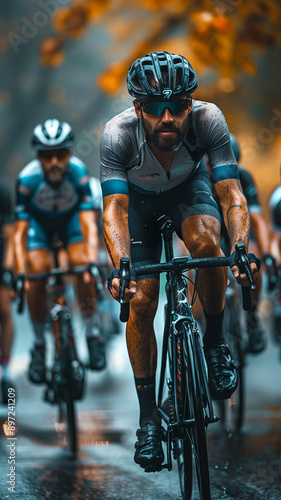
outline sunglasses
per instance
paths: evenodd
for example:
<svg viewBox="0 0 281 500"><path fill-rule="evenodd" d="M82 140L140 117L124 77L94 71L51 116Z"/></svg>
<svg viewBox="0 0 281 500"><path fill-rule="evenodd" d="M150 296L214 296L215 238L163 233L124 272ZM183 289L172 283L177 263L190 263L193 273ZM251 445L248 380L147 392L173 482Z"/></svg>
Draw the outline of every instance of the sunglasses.
<svg viewBox="0 0 281 500"><path fill-rule="evenodd" d="M145 102L139 101L140 105L145 113L153 115L160 117L164 113L165 109L168 109L170 113L174 116L188 109L190 103L190 99L177 99L169 101L151 101Z"/></svg>
<svg viewBox="0 0 281 500"><path fill-rule="evenodd" d="M42 151L38 151L38 156L39 156L46 160L50 160L54 157L55 157L59 160L64 160L68 154L69 152L70 151L66 149L63 149L59 150L49 150L51 151L46 150Z"/></svg>

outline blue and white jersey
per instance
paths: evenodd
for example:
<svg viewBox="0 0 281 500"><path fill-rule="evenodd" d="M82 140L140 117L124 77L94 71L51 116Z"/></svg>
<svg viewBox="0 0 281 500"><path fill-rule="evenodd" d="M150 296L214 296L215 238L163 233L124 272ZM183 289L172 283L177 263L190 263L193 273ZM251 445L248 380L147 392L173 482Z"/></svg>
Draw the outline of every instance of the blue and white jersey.
<svg viewBox="0 0 281 500"><path fill-rule="evenodd" d="M58 186L51 185L45 178L43 168L40 161L36 159L32 161L18 175L15 215L16 220L28 220L35 217L44 227L53 227L56 223L60 224L71 216L74 212L79 211L100 209L100 198L97 194L94 198L89 185L89 176L85 164L73 155L69 161L67 171L62 183Z"/></svg>

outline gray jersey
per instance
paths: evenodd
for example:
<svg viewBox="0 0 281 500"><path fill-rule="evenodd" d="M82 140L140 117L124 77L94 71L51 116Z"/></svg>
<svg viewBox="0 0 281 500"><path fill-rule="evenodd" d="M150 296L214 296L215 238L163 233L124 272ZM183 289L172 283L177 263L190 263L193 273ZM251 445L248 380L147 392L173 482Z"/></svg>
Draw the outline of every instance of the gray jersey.
<svg viewBox="0 0 281 500"><path fill-rule="evenodd" d="M182 183L199 167L200 161L206 152L209 156L214 182L231 178L239 178L238 170L229 139L229 132L224 116L218 107L211 103L194 100L192 112L189 116L188 126L183 143L176 151L170 170L166 172L154 155L147 143L144 134L141 120L137 118L133 107L126 110L116 116L107 123L104 129L101 140L101 181L104 196L116 193L127 193L124 182L136 190L143 192L154 194L169 190Z"/></svg>

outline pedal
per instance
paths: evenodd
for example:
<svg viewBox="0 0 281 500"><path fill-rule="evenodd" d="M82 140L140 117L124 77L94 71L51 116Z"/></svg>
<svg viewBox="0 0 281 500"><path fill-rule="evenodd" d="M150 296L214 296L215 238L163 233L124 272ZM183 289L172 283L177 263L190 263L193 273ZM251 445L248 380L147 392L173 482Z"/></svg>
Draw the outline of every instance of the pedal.
<svg viewBox="0 0 281 500"><path fill-rule="evenodd" d="M215 415L212 419L208 419L207 425L211 423L215 423L221 420L220 419L220 418L216 416Z"/></svg>
<svg viewBox="0 0 281 500"><path fill-rule="evenodd" d="M165 463L164 465L156 466L152 466L152 465L145 468L144 471L148 473L153 472L160 472L163 468L167 468L167 466Z"/></svg>

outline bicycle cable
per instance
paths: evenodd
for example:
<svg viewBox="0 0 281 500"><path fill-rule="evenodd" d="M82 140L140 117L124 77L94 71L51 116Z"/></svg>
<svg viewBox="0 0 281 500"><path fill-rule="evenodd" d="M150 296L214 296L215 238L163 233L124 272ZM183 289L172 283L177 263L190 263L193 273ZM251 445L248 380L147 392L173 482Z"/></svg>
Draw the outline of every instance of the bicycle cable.
<svg viewBox="0 0 281 500"><path fill-rule="evenodd" d="M198 292L197 294L197 289L198 275L196 271L195 272L195 279L194 281L183 273L181 273L181 276L193 285L193 292L190 305L193 306L197 298Z"/></svg>

